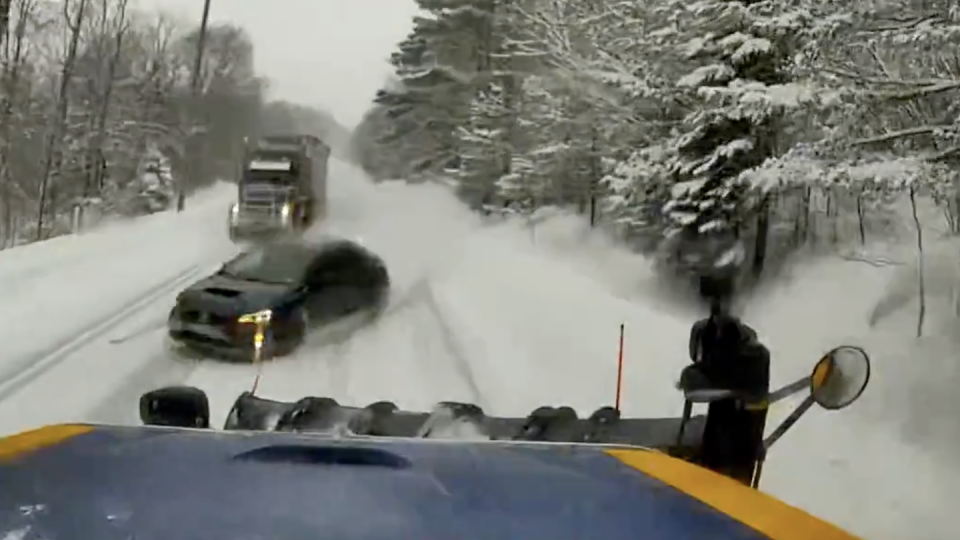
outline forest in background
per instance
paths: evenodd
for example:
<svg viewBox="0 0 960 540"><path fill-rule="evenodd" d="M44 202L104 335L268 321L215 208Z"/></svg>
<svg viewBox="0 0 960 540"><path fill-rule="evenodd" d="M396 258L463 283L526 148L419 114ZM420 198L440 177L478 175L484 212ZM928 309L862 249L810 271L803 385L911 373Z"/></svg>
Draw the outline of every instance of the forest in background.
<svg viewBox="0 0 960 540"><path fill-rule="evenodd" d="M179 180L187 193L236 174L245 136L274 131L304 131L345 147L348 134L329 114L311 107L268 99L269 81L257 72L253 59L254 45L244 29L230 24L211 24L207 30L202 64L196 81L191 80L198 47L199 21L183 21L165 14L139 11L126 0L0 0L0 248L59 235L75 229L80 215L87 224L107 215L138 215L169 207Z"/></svg>
<svg viewBox="0 0 960 540"><path fill-rule="evenodd" d="M690 253L710 251L736 241L746 246L744 273L755 279L797 250L865 244L885 234L915 234L922 251L919 227L912 231L902 203L931 203L938 206L949 231L960 232L957 195L960 115L960 5L942 0L869 0L864 2L720 0L666 0L661 2L581 0L417 0L423 12L413 20L413 30L390 57L396 76L380 91L354 135L353 153L374 178L450 183L467 205L486 211L503 208L529 213L542 206L566 206L583 214L595 225L611 229L632 247L683 269Z"/></svg>

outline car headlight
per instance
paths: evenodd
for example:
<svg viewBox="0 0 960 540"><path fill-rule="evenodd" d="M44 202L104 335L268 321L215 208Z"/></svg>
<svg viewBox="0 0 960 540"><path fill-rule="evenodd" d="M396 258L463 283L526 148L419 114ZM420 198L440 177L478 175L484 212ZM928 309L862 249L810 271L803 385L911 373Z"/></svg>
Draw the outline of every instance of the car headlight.
<svg viewBox="0 0 960 540"><path fill-rule="evenodd" d="M249 324L265 324L270 322L272 318L272 310L266 309L256 312L242 315L238 319L238 323Z"/></svg>

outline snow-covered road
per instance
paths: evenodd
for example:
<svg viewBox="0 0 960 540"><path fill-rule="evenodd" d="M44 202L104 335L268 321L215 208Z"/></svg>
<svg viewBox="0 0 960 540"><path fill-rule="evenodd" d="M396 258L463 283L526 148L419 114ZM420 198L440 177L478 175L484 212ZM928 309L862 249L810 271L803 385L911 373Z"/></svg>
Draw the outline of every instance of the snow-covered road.
<svg viewBox="0 0 960 540"><path fill-rule="evenodd" d="M326 394L345 403L364 404L387 398L407 408L426 408L441 400L475 401L491 413L524 414L538 405L568 404L583 412L614 401L619 326L626 325L624 410L635 415L675 415L681 405L672 384L686 357L687 333L693 318L632 297L616 284L636 281L636 261L625 255L602 258L593 243L590 261L573 261L558 240L545 235L534 246L529 235L504 226L492 231L435 185L372 184L349 166L336 162L332 170L331 217L324 231L359 239L386 259L395 282L394 304L382 319L340 343L307 348L294 357L264 366L259 388L262 395L287 399ZM253 367L174 361L165 352L161 328L178 289L237 251L224 234L225 211L233 193L222 185L198 196L184 214L162 214L77 237L69 237L0 253L0 322L6 342L0 364L0 435L51 423L78 421L137 423L137 397L144 391L165 384L192 384L210 393L215 423L221 423L235 396L253 384ZM958 496L953 466L907 445L874 414L890 385L879 384L849 414L811 414L776 449L767 468L765 489L873 540L912 538L949 539L956 523L946 504ZM868 331L860 325L864 306L851 301L825 315L824 302L844 294L843 280L864 281L862 276L839 277L830 268L831 281L817 275L772 292L748 314L775 352L777 379L786 380L804 374L823 351L843 341L863 342ZM611 279L620 265L622 280Z"/></svg>

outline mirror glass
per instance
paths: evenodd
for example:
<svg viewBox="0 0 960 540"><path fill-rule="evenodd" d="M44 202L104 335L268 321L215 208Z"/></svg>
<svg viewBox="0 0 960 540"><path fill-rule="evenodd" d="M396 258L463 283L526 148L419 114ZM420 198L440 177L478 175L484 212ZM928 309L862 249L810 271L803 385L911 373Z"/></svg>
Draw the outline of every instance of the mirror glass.
<svg viewBox="0 0 960 540"><path fill-rule="evenodd" d="M192 387L167 387L148 392L140 398L140 418L144 425L196 428L209 428L209 404L207 396L202 390Z"/></svg>
<svg viewBox="0 0 960 540"><path fill-rule="evenodd" d="M843 409L857 400L863 393L869 381L871 368L869 356L862 348L851 346L841 346L829 352L816 365L811 376L811 393L817 404L826 409L833 410Z"/></svg>

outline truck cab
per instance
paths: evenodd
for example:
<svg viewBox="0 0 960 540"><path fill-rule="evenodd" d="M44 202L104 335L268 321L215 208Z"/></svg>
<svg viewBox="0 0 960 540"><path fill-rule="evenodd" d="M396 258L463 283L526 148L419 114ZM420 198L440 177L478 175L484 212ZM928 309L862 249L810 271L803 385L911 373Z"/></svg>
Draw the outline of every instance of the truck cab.
<svg viewBox="0 0 960 540"><path fill-rule="evenodd" d="M243 164L238 181L237 203L230 208L229 231L232 239L239 240L307 229L326 214L327 194L327 167L330 149L316 137L301 135L264 137L247 146Z"/></svg>

